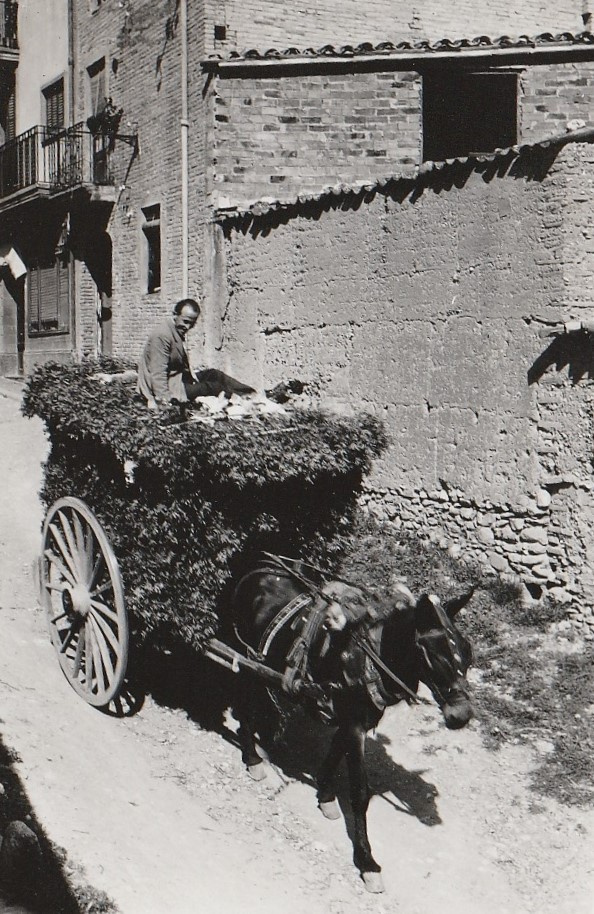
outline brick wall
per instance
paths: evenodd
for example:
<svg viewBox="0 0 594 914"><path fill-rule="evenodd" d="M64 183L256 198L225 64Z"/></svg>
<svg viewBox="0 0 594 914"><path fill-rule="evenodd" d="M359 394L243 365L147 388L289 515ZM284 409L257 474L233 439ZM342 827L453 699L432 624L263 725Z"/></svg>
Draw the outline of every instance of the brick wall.
<svg viewBox="0 0 594 914"><path fill-rule="evenodd" d="M412 4L396 3L392 0L323 0L316 3L285 3L280 17L278 0L258 0L250 4L238 0L226 0L213 11L214 22L227 26L228 41L219 45L218 50L256 48L263 50L273 47L283 49L292 46L302 49L312 46L317 48L327 44L339 45L369 41L376 43L385 40L458 38L463 37L537 34L547 31L559 32L563 31L578 32L583 29L581 0L557 3L534 0L520 4L498 0L475 2L468 0L453 4L432 0L418 0Z"/></svg>
<svg viewBox="0 0 594 914"><path fill-rule="evenodd" d="M263 198L290 200L305 192L317 193L323 188L341 182L349 184L401 173L403 169L420 163L422 122L421 115L421 76L413 72L374 72L337 75L320 74L275 76L265 79L247 76L243 78L219 77L214 87L214 205L241 205ZM594 125L594 64L526 67L519 75L519 142L536 142L564 132L567 124L577 119Z"/></svg>
<svg viewBox="0 0 594 914"><path fill-rule="evenodd" d="M219 79L215 101L216 145L214 186L218 199L227 196L234 203L254 200L261 196L286 198L304 191L316 191L330 184L377 178L419 161L420 123L419 110L420 78L416 73L377 73L308 75L269 78Z"/></svg>
<svg viewBox="0 0 594 914"><path fill-rule="evenodd" d="M481 166L452 169L427 181L403 182L391 197L379 194L351 205L308 207L285 220L260 220L254 231L229 231L226 253L230 295L220 329L230 355L254 383L268 385L293 375L342 400L374 411L385 419L392 441L388 456L375 467L368 504L406 527L433 531L431 536L488 563L490 569L519 575L534 586L555 590L569 600L592 585L584 559L594 547L583 505L591 496L591 394L585 377L576 384L567 375L573 360L547 363L548 333L558 322L589 310L589 299L576 306L578 285L584 292L584 271L575 269L592 246L584 237L590 188L579 181L593 156L589 146L561 151L544 181L533 163L518 162L509 170ZM553 458L541 425L546 411L544 389L558 402L555 429L563 445ZM581 467L579 484L558 486L552 478L577 463ZM563 540L568 523L573 533Z"/></svg>
<svg viewBox="0 0 594 914"><path fill-rule="evenodd" d="M520 78L521 105L520 110L521 135L523 140L533 142L555 133L563 133L567 122L573 120L582 120L589 125L594 124L594 64L590 63L540 66L526 68Z"/></svg>
<svg viewBox="0 0 594 914"><path fill-rule="evenodd" d="M87 0L76 0L79 50L77 55L78 83L76 120L85 120L89 113L87 67L102 56L106 57L109 95L125 110L119 131L126 135L138 130L140 155L133 159L131 147L117 141L113 160L117 198L106 227L113 243L113 353L137 356L151 326L169 311L182 292L181 256L182 240L181 196L181 35L175 0L123 0L119 3L104 3L93 13ZM203 78L198 65L204 54L204 5L191 3L188 30L189 108L189 254L190 294L199 294L204 281L204 237L205 215L204 192L204 134L206 121L202 96ZM146 241L142 228L144 220L142 208L160 204L162 257L162 290L148 294L146 288ZM87 223L97 222L92 203L88 205Z"/></svg>

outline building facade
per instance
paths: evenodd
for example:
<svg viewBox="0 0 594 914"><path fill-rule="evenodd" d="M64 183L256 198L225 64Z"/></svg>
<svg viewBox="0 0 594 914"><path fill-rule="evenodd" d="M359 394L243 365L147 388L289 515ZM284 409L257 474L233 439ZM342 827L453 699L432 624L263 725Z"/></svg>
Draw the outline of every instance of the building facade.
<svg viewBox="0 0 594 914"><path fill-rule="evenodd" d="M592 436L592 280L594 261L590 208L594 171L594 39L588 2L459 3L454 10L432 0L405 5L383 0L284 4L281 17L275 0L54 0L52 59L35 52L48 24L32 1L19 7L17 44L0 57L9 90L0 166L13 182L0 186L0 255L4 252L0 357L4 372L24 371L45 358L77 359L88 353L136 357L149 329L183 295L199 297L205 310L190 353L197 364L217 365L262 388L288 377L300 377L328 400L374 411L385 419L393 443L369 481L368 504L386 518L483 562L487 571L518 576L535 598L549 593L589 620L594 599Z"/></svg>

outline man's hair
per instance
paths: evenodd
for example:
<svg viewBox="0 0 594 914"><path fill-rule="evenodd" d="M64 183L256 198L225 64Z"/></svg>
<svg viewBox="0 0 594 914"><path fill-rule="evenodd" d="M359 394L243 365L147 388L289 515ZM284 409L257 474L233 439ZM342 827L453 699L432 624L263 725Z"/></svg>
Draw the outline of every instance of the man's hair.
<svg viewBox="0 0 594 914"><path fill-rule="evenodd" d="M180 315L184 307L187 306L191 307L196 313L198 317L201 313L201 309L199 303L195 300L191 298L184 298L177 302L174 307L173 311L175 315Z"/></svg>

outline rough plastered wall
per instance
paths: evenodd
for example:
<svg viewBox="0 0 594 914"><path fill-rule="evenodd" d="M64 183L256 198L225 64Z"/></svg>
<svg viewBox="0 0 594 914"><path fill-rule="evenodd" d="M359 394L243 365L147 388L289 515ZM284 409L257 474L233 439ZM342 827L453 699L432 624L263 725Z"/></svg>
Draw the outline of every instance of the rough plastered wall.
<svg viewBox="0 0 594 914"><path fill-rule="evenodd" d="M488 570L520 576L538 594L545 589L570 602L592 586L591 572L584 562L593 545L581 501L591 499L591 436L587 378L573 385L566 365L547 364L548 333L559 327L573 308L568 299L568 278L574 257L570 236L582 252L589 192L581 189L579 174L585 170L584 153L563 149L545 176L534 160L448 168L432 179L395 182L391 192L348 196L290 210L284 218L265 217L225 230L229 297L221 322L221 341L256 383L268 384L295 375L342 402L373 411L386 421L392 446L371 477L368 504L394 522L416 530L486 563ZM559 486L544 425L553 412L561 464L580 426L580 441L573 459L582 469L580 487ZM575 155L573 194L584 201L581 227L573 221L567 173ZM580 535L566 536L565 526L580 518Z"/></svg>
<svg viewBox="0 0 594 914"><path fill-rule="evenodd" d="M227 42L219 44L219 50L255 48L319 47L325 44L357 44L365 41L408 40L472 37L483 35L493 36L526 34L533 35L547 31L559 32L563 31L580 32L584 26L582 14L588 7L580 0L563 0L559 3L530 0L521 4L497 0L462 0L456 4L446 3L441 0L418 0L412 3L397 3L391 0L322 0L316 3L284 3L282 16L278 16L279 0L224 0L213 13L215 23L227 27Z"/></svg>
<svg viewBox="0 0 594 914"><path fill-rule="evenodd" d="M540 474L551 497L548 513L547 538L543 540L550 563L561 582L568 580L566 590L576 598L569 612L592 625L592 607L594 603L594 536L592 528L594 513L594 481L592 461L594 420L594 335L577 329L563 334L544 337L541 355L533 366L530 378L535 387L537 400ZM594 186L594 149L588 145L567 147L547 186L550 213L549 238L553 232L560 238L560 245L555 251L564 273L564 313L567 320L592 325L594 320L594 303L592 299L592 279L594 271L594 232L592 228L591 203Z"/></svg>

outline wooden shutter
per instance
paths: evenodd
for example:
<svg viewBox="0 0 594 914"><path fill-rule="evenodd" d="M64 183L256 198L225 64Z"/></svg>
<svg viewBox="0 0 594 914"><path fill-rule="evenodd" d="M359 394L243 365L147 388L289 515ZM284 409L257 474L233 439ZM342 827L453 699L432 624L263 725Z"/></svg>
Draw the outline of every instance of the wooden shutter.
<svg viewBox="0 0 594 914"><path fill-rule="evenodd" d="M28 276L28 295L29 317L29 329L33 332L37 332L41 329L39 319L39 275L37 265L33 265L30 269Z"/></svg>
<svg viewBox="0 0 594 914"><path fill-rule="evenodd" d="M44 92L46 103L46 126L50 132L57 132L63 128L65 124L64 97L64 80L60 79L45 90Z"/></svg>
<svg viewBox="0 0 594 914"><path fill-rule="evenodd" d="M67 257L60 257L51 262L32 265L28 275L29 331L34 333L68 332L70 324L70 301L69 262Z"/></svg>
<svg viewBox="0 0 594 914"><path fill-rule="evenodd" d="M51 330L58 329L58 322L57 309L59 288L58 285L58 275L56 263L46 266L40 266L40 330Z"/></svg>
<svg viewBox="0 0 594 914"><path fill-rule="evenodd" d="M70 302L69 285L69 263L67 257L62 257L57 260L58 274L58 292L57 311L58 329L65 331L69 329Z"/></svg>

